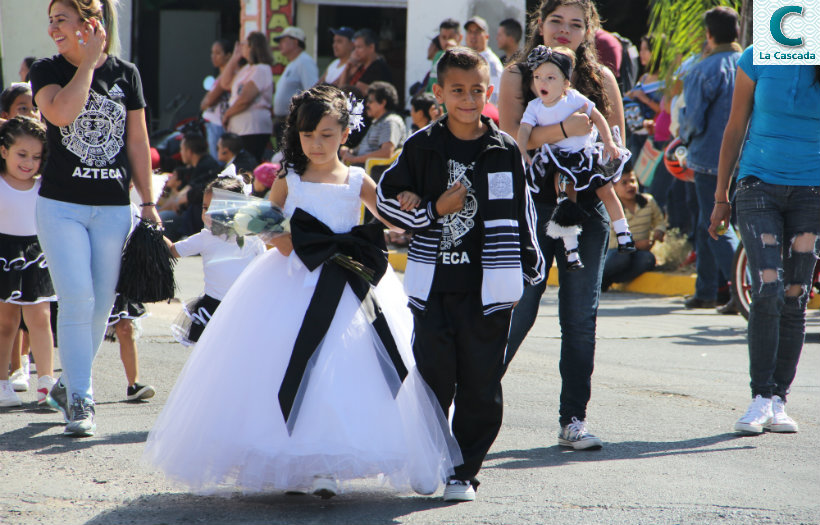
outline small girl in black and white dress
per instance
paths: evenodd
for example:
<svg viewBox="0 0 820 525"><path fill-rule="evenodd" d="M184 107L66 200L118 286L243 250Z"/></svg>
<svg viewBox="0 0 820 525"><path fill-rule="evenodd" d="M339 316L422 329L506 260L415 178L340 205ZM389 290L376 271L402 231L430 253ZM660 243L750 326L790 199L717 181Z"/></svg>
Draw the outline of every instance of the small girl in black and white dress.
<svg viewBox="0 0 820 525"><path fill-rule="evenodd" d="M236 242L213 234L210 230L210 217L206 215L212 199L214 189L221 189L238 193L242 193L249 188L249 183L243 175L236 174L234 170L226 171L206 187L203 194L202 219L205 226L200 232L173 244L167 241L173 257L186 257L201 254L205 281L204 294L187 302L182 312L172 326L172 333L177 341L186 346L194 346L228 290L233 283L256 256L265 252L266 246L257 236L247 236L243 247L239 247Z"/></svg>
<svg viewBox="0 0 820 525"><path fill-rule="evenodd" d="M554 144L543 143L531 162L537 172L544 176L554 169L557 179L559 202L548 225L547 233L550 237L562 239L565 246L568 271L584 268L578 253L578 237L584 212L573 203L577 191L594 190L606 207L619 242L619 251L636 251L623 209L611 183L619 180L624 166L631 154L616 143L617 131L614 138L604 117L595 107L594 103L569 86L576 55L571 49L561 47L553 49L539 44L527 57L527 64L533 75L533 85L539 95L529 103L522 118L517 140L523 156L529 159L526 149L533 127L549 125L560 122L583 107L596 127L587 135L567 137ZM600 134L600 142L595 139Z"/></svg>
<svg viewBox="0 0 820 525"><path fill-rule="evenodd" d="M9 381L9 368L12 346L20 325L21 312L29 331L31 349L36 360L38 377L37 402L42 405L55 382L53 378L53 345L50 321L50 302L57 300L44 255L37 237L35 214L35 205L40 185L39 175L45 151L45 127L38 121L28 117L18 116L10 119L0 126L0 407L20 406L22 402Z"/></svg>

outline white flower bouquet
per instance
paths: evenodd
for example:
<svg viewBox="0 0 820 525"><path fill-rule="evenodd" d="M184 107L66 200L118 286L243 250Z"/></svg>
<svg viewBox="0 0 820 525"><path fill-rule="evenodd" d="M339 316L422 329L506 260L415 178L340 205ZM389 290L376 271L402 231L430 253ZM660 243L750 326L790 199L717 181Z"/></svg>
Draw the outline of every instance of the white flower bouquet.
<svg viewBox="0 0 820 525"><path fill-rule="evenodd" d="M275 237L290 232L289 222L282 209L267 200L221 189L214 189L212 199L206 215L210 218L210 229L213 234L231 240L235 240L238 246L244 246L244 237L248 235L256 235L266 242Z"/></svg>

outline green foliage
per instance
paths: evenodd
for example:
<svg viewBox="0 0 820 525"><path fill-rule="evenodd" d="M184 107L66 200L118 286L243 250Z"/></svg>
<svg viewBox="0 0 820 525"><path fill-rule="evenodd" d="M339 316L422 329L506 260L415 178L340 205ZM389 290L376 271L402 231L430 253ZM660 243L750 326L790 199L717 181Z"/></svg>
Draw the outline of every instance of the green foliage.
<svg viewBox="0 0 820 525"><path fill-rule="evenodd" d="M716 6L729 6L740 12L743 0L652 0L650 6L649 25L649 34L654 36L652 56L659 60L659 77L666 80L667 89L673 89L673 74L682 60L693 54L700 53L705 42L705 28L703 22L703 13Z"/></svg>

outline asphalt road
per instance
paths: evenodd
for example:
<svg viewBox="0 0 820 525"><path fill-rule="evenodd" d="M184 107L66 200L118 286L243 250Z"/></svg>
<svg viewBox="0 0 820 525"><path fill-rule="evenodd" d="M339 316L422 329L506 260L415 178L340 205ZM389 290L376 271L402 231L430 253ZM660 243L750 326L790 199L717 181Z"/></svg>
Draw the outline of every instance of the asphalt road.
<svg viewBox="0 0 820 525"><path fill-rule="evenodd" d="M469 523L495 524L542 523L820 523L820 447L816 445L820 424L820 314L810 312L808 339L789 401L789 413L800 423L800 434L739 437L731 429L749 401L744 319L682 309L682 299L617 293L605 293L599 313L597 359L588 419L592 431L605 440L603 450L578 452L557 447L558 358L560 341L555 288L550 288L544 297L538 321L504 379L505 424L486 461L476 503L444 504L439 498L391 494L373 481L357 482L331 501L283 494L194 496L139 462L148 433L190 351L173 342L167 327L180 310L180 303L152 305L139 344L143 382L151 382L159 392L150 402L124 403L126 383L115 344L105 343L94 365L99 433L88 439L66 438L58 414L35 407L33 391L22 394L25 404L20 409L0 409L0 524L156 524L399 523L422 524ZM180 262L181 299L197 295L202 286L200 260L195 258ZM232 386L244 380L243 363L238 362L215 387L230 398ZM236 410L268 410L259 400L236 399Z"/></svg>

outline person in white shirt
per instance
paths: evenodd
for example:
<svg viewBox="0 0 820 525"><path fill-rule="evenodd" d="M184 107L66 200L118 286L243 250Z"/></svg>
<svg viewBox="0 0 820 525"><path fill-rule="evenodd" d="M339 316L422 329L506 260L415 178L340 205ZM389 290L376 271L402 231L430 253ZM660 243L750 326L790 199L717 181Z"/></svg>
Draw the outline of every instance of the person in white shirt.
<svg viewBox="0 0 820 525"><path fill-rule="evenodd" d="M488 45L489 35L488 25L485 19L479 16L474 16L468 19L464 25L466 33L466 45L480 54L487 62L490 68L490 83L493 87L493 92L490 98L490 103L497 105L501 74L503 70L503 66L499 58Z"/></svg>
<svg viewBox="0 0 820 525"><path fill-rule="evenodd" d="M274 120L274 133L279 144L284 126L284 120L288 114L290 101L293 95L308 89L317 83L319 78L317 65L309 54L305 53L305 34L303 30L294 26L289 26L280 35L274 38L275 42L279 44L279 51L287 59L288 63L276 84L273 106Z"/></svg>
<svg viewBox="0 0 820 525"><path fill-rule="evenodd" d="M341 88L340 82L342 74L350 60L352 52L354 47L352 39L355 32L351 27L344 26L337 28L331 28L330 31L333 35L333 42L332 46L335 59L328 66L324 74L320 77L319 81L336 85Z"/></svg>

